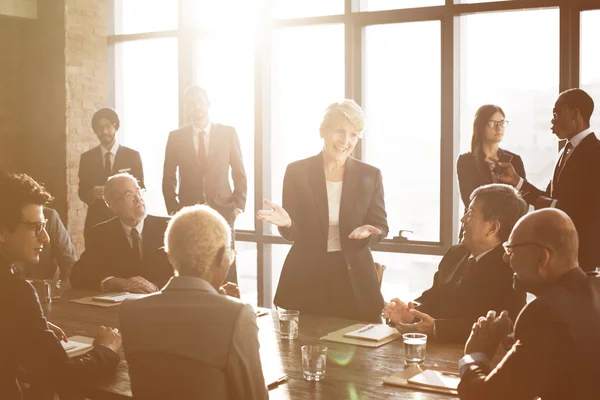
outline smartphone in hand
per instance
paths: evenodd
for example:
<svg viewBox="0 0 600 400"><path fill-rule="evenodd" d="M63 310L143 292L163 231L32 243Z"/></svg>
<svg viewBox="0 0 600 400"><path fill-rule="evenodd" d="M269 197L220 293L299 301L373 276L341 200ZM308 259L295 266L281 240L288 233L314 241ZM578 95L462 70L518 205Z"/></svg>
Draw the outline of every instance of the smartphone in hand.
<svg viewBox="0 0 600 400"><path fill-rule="evenodd" d="M510 163L512 160L513 156L512 156L508 154L501 154L498 161L504 163ZM504 172L505 168L501 167L498 163L494 163L493 170L494 174L498 175L502 175Z"/></svg>

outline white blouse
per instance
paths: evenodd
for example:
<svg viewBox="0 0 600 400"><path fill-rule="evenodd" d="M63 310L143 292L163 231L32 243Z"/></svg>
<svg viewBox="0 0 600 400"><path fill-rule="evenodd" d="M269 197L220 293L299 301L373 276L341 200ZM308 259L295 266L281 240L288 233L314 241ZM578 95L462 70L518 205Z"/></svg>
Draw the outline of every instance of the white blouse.
<svg viewBox="0 0 600 400"><path fill-rule="evenodd" d="M341 245L339 227L339 217L343 183L342 181L338 182L334 182L326 181L329 216L329 224L327 248L328 252L342 251Z"/></svg>

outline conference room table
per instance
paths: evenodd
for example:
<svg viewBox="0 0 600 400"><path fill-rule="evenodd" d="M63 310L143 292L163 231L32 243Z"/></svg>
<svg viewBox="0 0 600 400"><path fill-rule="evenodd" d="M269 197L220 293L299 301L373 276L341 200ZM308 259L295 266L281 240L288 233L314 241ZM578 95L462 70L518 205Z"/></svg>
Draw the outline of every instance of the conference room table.
<svg viewBox="0 0 600 400"><path fill-rule="evenodd" d="M420 400L449 399L453 396L384 385L383 380L390 375L403 369L404 354L402 340L398 339L377 348L370 348L322 341L318 339L329 333L357 322L346 320L300 314L298 338L292 340L280 339L276 311L257 318L263 370L281 369L287 376L287 380L270 390L270 399L363 399L409 399ZM73 303L68 300L95 295L93 292L66 290L58 301L43 305L48 320L61 327L69 337L77 335L94 337L100 325L119 328L119 306L104 308ZM85 393L87 398L97 400L132 399L127 365L122 348L120 352L121 359L116 374L107 381L98 384ZM328 345L328 354L325 379L319 382L310 382L303 379L301 345L321 343ZM425 366L457 372L457 362L463 354L463 346L428 342Z"/></svg>

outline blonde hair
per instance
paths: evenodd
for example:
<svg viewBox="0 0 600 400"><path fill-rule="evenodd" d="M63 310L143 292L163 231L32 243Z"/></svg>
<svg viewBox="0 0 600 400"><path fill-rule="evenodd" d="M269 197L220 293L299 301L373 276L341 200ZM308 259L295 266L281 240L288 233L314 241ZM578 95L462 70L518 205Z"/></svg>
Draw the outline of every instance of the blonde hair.
<svg viewBox="0 0 600 400"><path fill-rule="evenodd" d="M365 115L361 107L352 99L344 99L344 100L330 104L327 108L320 126L321 133L322 132L330 128L333 118L340 115L347 119L355 128L358 134L361 139L365 128Z"/></svg>
<svg viewBox="0 0 600 400"><path fill-rule="evenodd" d="M213 263L217 255L222 254L222 249L227 248L231 240L231 233L230 228L225 219L216 211L204 204L182 208L170 221L165 233L164 245L170 261L174 268L176 276L192 276L204 278L208 275L210 267Z"/></svg>

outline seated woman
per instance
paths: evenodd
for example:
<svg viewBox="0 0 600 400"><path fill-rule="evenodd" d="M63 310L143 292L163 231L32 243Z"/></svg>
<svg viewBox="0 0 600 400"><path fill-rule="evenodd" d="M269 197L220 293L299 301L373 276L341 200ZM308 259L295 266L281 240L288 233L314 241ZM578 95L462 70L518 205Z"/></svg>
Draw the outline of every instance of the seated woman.
<svg viewBox="0 0 600 400"><path fill-rule="evenodd" d="M293 243L284 264L274 301L277 306L312 314L366 321L381 321L380 314L383 302L371 252L369 246L380 241L388 234L382 177L379 169L350 157L364 130L364 115L362 109L352 100L344 100L330 105L326 111L320 127L320 135L323 140L323 150L315 156L288 165L283 182L283 208L265 199L265 204L273 210L259 210L257 218L278 225L281 236Z"/></svg>
<svg viewBox="0 0 600 400"><path fill-rule="evenodd" d="M495 174L502 174L502 171L498 170L496 166L497 161L510 162L521 177L525 176L523 161L519 155L500 148L499 144L504 136L505 128L508 124L503 110L499 106L488 104L480 107L475 114L471 143L471 151L460 155L457 161L457 174L461 198L466 210L470 202L470 196L476 188L487 184L496 183Z"/></svg>
<svg viewBox="0 0 600 400"><path fill-rule="evenodd" d="M231 229L222 216L208 206L198 205L181 209L171 220L165 233L165 250L175 270L175 275L160 292L141 299L125 301L122 305L120 319L125 355L128 361L132 392L135 398L151 399L168 398L178 399L199 398L222 399L268 399L268 394L263 375L259 353L258 330L255 313L252 307L233 297L220 294L223 290L220 286L235 258L235 252L231 247Z"/></svg>

